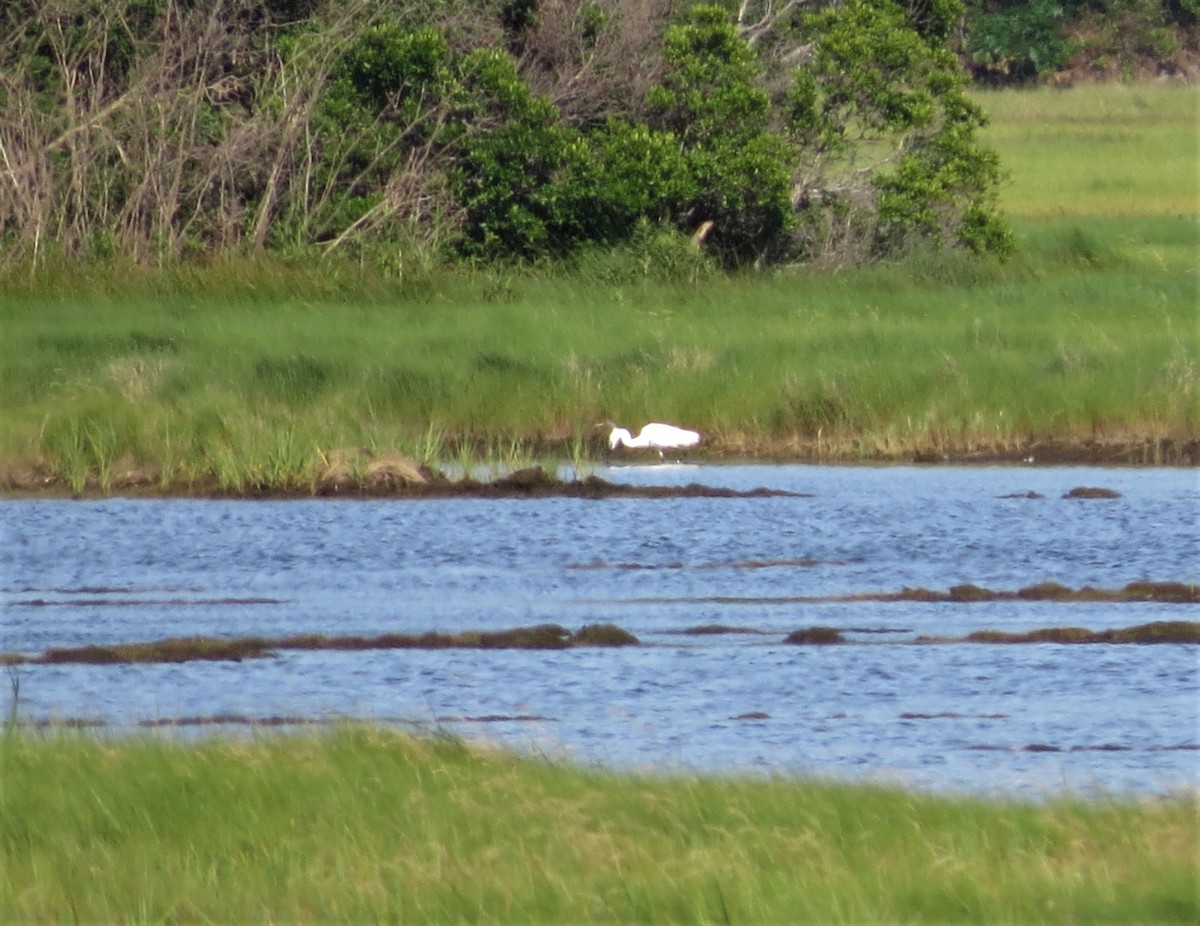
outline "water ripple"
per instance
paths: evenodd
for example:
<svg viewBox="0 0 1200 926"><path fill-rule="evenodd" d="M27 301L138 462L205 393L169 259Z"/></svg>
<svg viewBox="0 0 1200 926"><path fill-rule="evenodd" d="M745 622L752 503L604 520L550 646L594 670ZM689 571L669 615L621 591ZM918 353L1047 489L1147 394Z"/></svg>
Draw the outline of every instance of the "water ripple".
<svg viewBox="0 0 1200 926"><path fill-rule="evenodd" d="M19 714L27 720L211 726L356 718L437 728L620 766L774 771L884 778L919 787L1046 794L1064 787L1147 793L1200 782L1195 759L1200 690L1195 650L1180 646L901 646L904 638L960 636L980 628L1016 633L1066 624L1098 631L1179 618L1179 604L1118 602L869 600L862 595L960 586L1015 590L1037 583L1116 589L1138 581L1197 581L1199 500L1192 471L1166 469L721 466L683 469L653 466L603 469L602 478L641 484L703 483L743 491L763 486L809 497L489 501L81 501L22 499L0 502L0 651L23 652L193 636L283 638L307 634L353 637L497 629L536 624L618 623L651 645L604 651L293 651L240 663L18 667ZM802 627L828 627L858 637L852 647L802 647L783 645L782 637ZM1108 486L1117 499L1063 499L1076 486Z"/></svg>

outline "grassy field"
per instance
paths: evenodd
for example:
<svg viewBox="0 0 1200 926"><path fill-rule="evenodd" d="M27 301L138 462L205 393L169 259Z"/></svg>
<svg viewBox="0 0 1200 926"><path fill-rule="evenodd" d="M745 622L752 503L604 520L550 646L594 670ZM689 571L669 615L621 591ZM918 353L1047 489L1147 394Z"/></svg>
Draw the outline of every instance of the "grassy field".
<svg viewBox="0 0 1200 926"><path fill-rule="evenodd" d="M0 915L4 922L487 922L820 923L951 922L959 923L1194 922L1197 918L1195 796L1133 802L1052 799L1019 803L914 795L893 789L791 780L624 775L464 746L453 739L421 738L351 727L318 734L180 743L148 738L114 744L76 734L9 733L0 744Z"/></svg>
<svg viewBox="0 0 1200 926"><path fill-rule="evenodd" d="M1103 84L1060 89L1045 88L1034 91L978 92L975 97L993 121L984 136L1013 178L1001 197L1004 210L1018 219L1175 216L1195 219L1200 211L1200 89L1195 86Z"/></svg>
<svg viewBox="0 0 1200 926"><path fill-rule="evenodd" d="M1129 443L1134 462L1184 462L1200 431L1196 257L1200 252L1194 119L1200 89L1105 87L981 94L995 121L988 134L1014 175L1004 194L1023 243L1023 252L1006 264L959 255L919 254L903 264L834 273L799 271L746 279L702 275L667 284L640 277L635 256L587 260L574 275L535 269L470 273L427 267L396 280L345 263L318 267L235 261L149 273L125 267L51 268L32 280L15 273L1 281L0 464L10 482L112 490L133 480L168 489L303 489L337 448L398 449L428 463L456 455L486 460L600 450L598 421L670 420L705 431L711 453L837 459L903 459L919 454L1019 454L1041 441Z"/></svg>

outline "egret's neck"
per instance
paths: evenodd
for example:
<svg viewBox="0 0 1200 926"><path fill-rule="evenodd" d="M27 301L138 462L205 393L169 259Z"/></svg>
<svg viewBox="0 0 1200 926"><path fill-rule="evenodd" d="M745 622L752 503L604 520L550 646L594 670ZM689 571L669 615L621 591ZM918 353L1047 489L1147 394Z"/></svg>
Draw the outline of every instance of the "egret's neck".
<svg viewBox="0 0 1200 926"><path fill-rule="evenodd" d="M630 447L632 438L631 433L626 429L618 427L614 427L609 437L610 449L615 449L623 444Z"/></svg>

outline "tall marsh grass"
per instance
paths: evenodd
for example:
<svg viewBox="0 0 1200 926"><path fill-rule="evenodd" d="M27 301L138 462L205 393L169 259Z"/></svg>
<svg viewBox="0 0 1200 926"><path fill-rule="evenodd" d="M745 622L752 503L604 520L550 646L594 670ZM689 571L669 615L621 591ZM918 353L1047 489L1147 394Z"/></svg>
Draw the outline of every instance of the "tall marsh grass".
<svg viewBox="0 0 1200 926"><path fill-rule="evenodd" d="M630 775L468 747L446 737L423 738L349 726L319 734L181 743L149 738L113 742L70 733L10 731L0 744L0 919L6 922L71 921L495 922L818 923L907 922L1195 922L1196 803L1193 795L1139 801L1036 796L1028 803L925 796L870 785L840 785L784 778Z"/></svg>
<svg viewBox="0 0 1200 926"><path fill-rule="evenodd" d="M339 303L289 299L180 297L167 301L143 295L8 299L0 358L0 389L7 413L0 425L0 455L12 462L41 460L74 487L91 478L104 486L119 471L155 466L166 483L215 482L232 491L255 485L294 487L310 482L318 453L340 447L396 448L421 461L461 461L465 445L479 458L516 460L548 445L567 458L586 440L593 453L601 450L597 421L673 420L706 432L714 449L730 452L823 452L833 458L1014 447L1036 438L1188 438L1198 432L1196 288L1192 269L1183 267L1200 238L1192 221L1165 218L1032 228L1030 250L1007 266L944 256L832 276L805 272L760 279L710 279L701 287L646 284L601 288L579 279L524 279L502 302L461 281L421 300L347 293Z"/></svg>

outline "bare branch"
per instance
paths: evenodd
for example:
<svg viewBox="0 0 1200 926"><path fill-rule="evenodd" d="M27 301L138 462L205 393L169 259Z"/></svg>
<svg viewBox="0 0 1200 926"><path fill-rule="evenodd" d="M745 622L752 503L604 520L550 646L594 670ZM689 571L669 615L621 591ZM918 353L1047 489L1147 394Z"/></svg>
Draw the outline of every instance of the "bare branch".
<svg viewBox="0 0 1200 926"><path fill-rule="evenodd" d="M761 12L758 19L752 23L747 22L748 17L752 15L751 8L760 5L752 0L742 0L736 21L739 35L749 47L755 48L762 39L776 30L780 23L790 16L800 7L806 4L810 0L786 0L777 8L774 0L766 0L762 4Z"/></svg>

